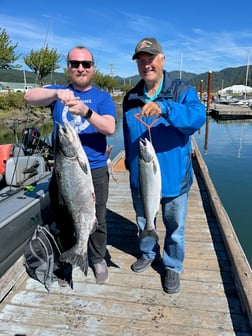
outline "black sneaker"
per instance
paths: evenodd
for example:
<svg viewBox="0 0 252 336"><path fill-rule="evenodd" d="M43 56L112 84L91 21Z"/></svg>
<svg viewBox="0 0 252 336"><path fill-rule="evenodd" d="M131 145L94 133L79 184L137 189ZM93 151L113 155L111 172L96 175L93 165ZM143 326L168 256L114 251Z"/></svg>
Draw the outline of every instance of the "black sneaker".
<svg viewBox="0 0 252 336"><path fill-rule="evenodd" d="M152 259L146 259L143 257L140 258L134 262L131 266L132 271L139 273L139 272L143 272L149 268L154 260Z"/></svg>
<svg viewBox="0 0 252 336"><path fill-rule="evenodd" d="M169 294L173 294L179 292L180 290L180 282L179 273L169 269L166 269L164 281L164 291Z"/></svg>

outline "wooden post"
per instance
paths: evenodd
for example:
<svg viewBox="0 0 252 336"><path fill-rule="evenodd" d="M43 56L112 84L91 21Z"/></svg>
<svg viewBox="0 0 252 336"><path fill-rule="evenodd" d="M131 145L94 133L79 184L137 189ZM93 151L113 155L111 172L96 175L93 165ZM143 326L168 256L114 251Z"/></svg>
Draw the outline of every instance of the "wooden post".
<svg viewBox="0 0 252 336"><path fill-rule="evenodd" d="M200 83L200 100L202 103L203 86L203 80L201 80Z"/></svg>
<svg viewBox="0 0 252 336"><path fill-rule="evenodd" d="M208 151L208 142L209 126L209 116L206 116L205 130L205 134L204 149L204 150L205 155Z"/></svg>
<svg viewBox="0 0 252 336"><path fill-rule="evenodd" d="M208 87L207 102L207 113L209 110L211 98L211 93L212 89L211 91L212 83L212 71L209 71L208 74Z"/></svg>

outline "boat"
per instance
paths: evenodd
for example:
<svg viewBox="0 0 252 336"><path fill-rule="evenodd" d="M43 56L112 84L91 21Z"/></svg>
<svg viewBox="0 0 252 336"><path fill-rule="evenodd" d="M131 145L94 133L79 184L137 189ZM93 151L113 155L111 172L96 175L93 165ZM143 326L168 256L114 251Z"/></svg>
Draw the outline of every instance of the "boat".
<svg viewBox="0 0 252 336"><path fill-rule="evenodd" d="M252 108L252 101L251 97L249 99L248 96L249 95L251 96L252 92L252 87L248 86L249 65L250 63L250 55L248 51L248 57L246 71L245 85L233 85L225 88L218 91L218 96L219 96L215 101L215 103L229 105L237 107L247 107Z"/></svg>
<svg viewBox="0 0 252 336"><path fill-rule="evenodd" d="M53 219L48 189L51 176L52 150L51 146L41 139L39 132L35 127L28 127L23 130L23 139L22 143L17 143L4 145L0 145L0 165L1 179L0 183L1 187L0 192L0 243L1 247L0 258L0 277L5 273L18 258L22 255L24 246L33 233L37 225L41 225L52 222Z"/></svg>

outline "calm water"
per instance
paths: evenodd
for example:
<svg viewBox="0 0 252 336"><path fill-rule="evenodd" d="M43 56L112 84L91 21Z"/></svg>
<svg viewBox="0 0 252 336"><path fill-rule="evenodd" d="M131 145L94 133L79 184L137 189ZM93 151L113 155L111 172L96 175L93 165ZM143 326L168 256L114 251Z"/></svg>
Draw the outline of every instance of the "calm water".
<svg viewBox="0 0 252 336"><path fill-rule="evenodd" d="M252 121L244 122L237 121L233 122L228 121L219 123L210 118L200 132L195 134L195 138L204 159L208 167L209 172L216 189L228 214L245 253L250 264L252 267L252 206L251 202L252 198ZM108 143L113 145L112 158L123 148L122 121L122 115L120 110L118 110L118 117L117 130L114 136L108 138ZM13 142L13 131L6 129L0 127L0 144L5 143ZM51 125L44 125L39 128L43 137L49 137L51 130Z"/></svg>
<svg viewBox="0 0 252 336"><path fill-rule="evenodd" d="M252 196L252 120L244 121L229 121L217 122L210 118L205 127L201 129L200 133L195 135L196 140L202 155L208 167L210 175L221 200L232 222L234 228L245 253L250 264L252 267L252 208L251 204Z"/></svg>
<svg viewBox="0 0 252 336"><path fill-rule="evenodd" d="M6 144L18 142L22 142L22 131L27 127L35 127L39 130L41 139L49 143L51 142L52 122L49 121L48 123L42 125L38 125L28 124L27 122L27 125L23 124L24 123L16 125L14 121L13 126L9 127L0 125L0 144Z"/></svg>

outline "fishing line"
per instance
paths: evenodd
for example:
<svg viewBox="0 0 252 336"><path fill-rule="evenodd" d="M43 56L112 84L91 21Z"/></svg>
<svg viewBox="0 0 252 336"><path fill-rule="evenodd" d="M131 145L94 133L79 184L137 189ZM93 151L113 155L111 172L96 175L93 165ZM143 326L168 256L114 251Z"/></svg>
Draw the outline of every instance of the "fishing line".
<svg viewBox="0 0 252 336"><path fill-rule="evenodd" d="M156 118L149 124L148 124L141 118L141 114L139 113L135 114L134 117L148 129L149 138L151 143L152 143L151 131L151 127L160 119L161 115L156 116Z"/></svg>
<svg viewBox="0 0 252 336"><path fill-rule="evenodd" d="M13 186L13 183L17 169L19 158L25 154L21 153L23 152L23 146L19 146L18 148L18 152L16 156L15 155L15 153L14 153L13 158L16 157L18 159L14 160L14 169L12 174L10 183L9 188L10 190ZM14 144L14 148L15 147L15 145L19 143L18 137L17 134L16 129L18 125L18 121L15 121L14 120L12 129L13 128L15 140L16 144ZM30 115L30 108L27 108L26 118L25 123L25 127L27 127L29 115ZM23 137L21 145L24 145L23 141L24 139L24 137ZM14 151L14 149L13 147L13 153Z"/></svg>

